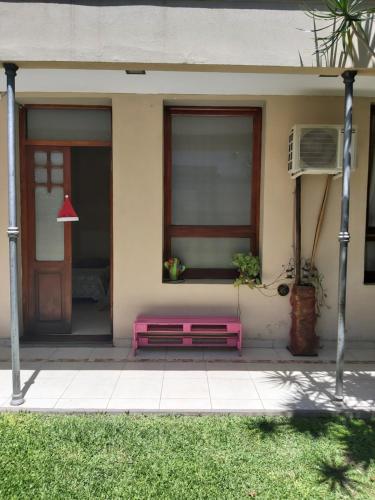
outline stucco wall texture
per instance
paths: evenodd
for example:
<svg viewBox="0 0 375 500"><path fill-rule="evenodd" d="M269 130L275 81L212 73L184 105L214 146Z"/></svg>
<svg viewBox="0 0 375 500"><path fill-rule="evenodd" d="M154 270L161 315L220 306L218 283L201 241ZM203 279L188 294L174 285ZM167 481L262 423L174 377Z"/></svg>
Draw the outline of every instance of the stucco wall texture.
<svg viewBox="0 0 375 500"><path fill-rule="evenodd" d="M314 23L304 12L306 5L298 0L278 1L231 0L213 1L138 1L100 1L18 2L0 2L0 60L24 63L41 62L45 65L58 62L73 66L82 63L114 64L135 63L165 65L203 65L220 66L227 72L231 66L256 67L307 67L316 66L314 37L311 32ZM354 66L366 68L374 65L362 50ZM312 2L316 6L320 2Z"/></svg>
<svg viewBox="0 0 375 500"><path fill-rule="evenodd" d="M132 323L138 314L237 314L237 290L229 283L185 283L174 285L162 284L163 190L163 109L165 104L187 104L258 105L263 107L263 133L262 156L260 246L264 283L272 282L293 255L293 198L294 184L287 172L288 132L295 123L319 124L343 123L343 99L338 97L268 96L232 96L119 95L106 96L112 100L113 112L113 319L114 343L118 345L130 343ZM354 98L354 123L358 128L357 170L352 174L351 191L350 224L351 240L349 248L347 317L348 337L353 340L374 340L375 300L375 285L363 285L369 131L371 98ZM317 332L323 339L334 339L336 335L338 261L338 234L339 228L341 181L333 180L316 260L317 267L323 273L329 308L323 308L317 326ZM289 297L265 297L259 291L240 288L240 301L245 339L248 343L252 339L286 341L289 333L290 319ZM6 114L5 99L0 100L0 275L3 279L3 288L0 297L0 336L9 337L8 260L6 230L6 146L5 142ZM325 176L304 176L302 180L303 200L303 257L310 257L317 217L325 184Z"/></svg>
<svg viewBox="0 0 375 500"><path fill-rule="evenodd" d="M130 335L132 321L138 313L199 314L235 314L237 305L237 292L231 284L191 284L171 285L162 283L163 161L163 103L180 102L181 96L113 96L113 171L114 193L114 340ZM261 196L261 227L260 250L264 283L272 281L292 256L293 192L295 183L288 177L286 161L289 129L296 123L343 123L343 100L339 98L293 97L239 97L230 99L217 96L211 101L232 104L261 104L263 108L263 146ZM358 127L358 169L352 176L351 233L348 273L348 336L352 339L373 339L375 287L363 284L367 176L369 140L370 99L356 99L354 106L354 122ZM337 179L332 186L316 259L316 264L325 277L329 308L323 308L317 327L318 333L324 339L334 339L336 334L338 259L338 241L341 182ZM289 297L265 297L257 291L244 288L239 293L245 337L256 339L287 339L290 325L290 312ZM325 176L304 176L302 180L303 188L303 256L310 256L317 217L325 184ZM182 102L190 102L186 95ZM196 95L191 102L196 102Z"/></svg>

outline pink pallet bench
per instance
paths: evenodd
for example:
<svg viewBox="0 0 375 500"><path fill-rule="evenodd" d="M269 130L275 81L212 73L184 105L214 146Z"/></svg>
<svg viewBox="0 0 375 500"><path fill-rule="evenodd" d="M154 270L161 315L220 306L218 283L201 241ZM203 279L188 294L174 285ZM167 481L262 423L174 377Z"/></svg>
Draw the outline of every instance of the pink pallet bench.
<svg viewBox="0 0 375 500"><path fill-rule="evenodd" d="M135 321L133 327L133 338L132 345L134 354L139 347L235 347L240 351L242 347L242 326L240 320L235 317L200 317L160 316L156 317L140 316Z"/></svg>

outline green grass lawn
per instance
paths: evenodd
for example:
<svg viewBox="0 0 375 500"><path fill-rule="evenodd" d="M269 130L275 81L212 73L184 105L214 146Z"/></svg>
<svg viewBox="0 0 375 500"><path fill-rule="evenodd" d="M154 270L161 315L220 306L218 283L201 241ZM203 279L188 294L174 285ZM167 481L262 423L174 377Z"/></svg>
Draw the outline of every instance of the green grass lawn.
<svg viewBox="0 0 375 500"><path fill-rule="evenodd" d="M375 499L375 420L350 419L345 417L261 418L226 416L212 416L196 417L104 415L70 416L57 415L13 414L0 414L0 499L139 499L243 499L248 498L273 499L331 499L344 498Z"/></svg>

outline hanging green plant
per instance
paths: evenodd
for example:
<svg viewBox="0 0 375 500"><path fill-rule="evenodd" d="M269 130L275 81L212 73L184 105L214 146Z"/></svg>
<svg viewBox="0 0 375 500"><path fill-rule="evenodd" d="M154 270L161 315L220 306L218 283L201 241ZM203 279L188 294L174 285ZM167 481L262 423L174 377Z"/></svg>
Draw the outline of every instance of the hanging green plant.
<svg viewBox="0 0 375 500"><path fill-rule="evenodd" d="M250 288L254 288L256 286L261 284L260 273L261 268L260 265L260 261L259 257L248 254L238 253L233 255L232 264L238 269L239 275L234 282L234 286L246 285Z"/></svg>
<svg viewBox="0 0 375 500"><path fill-rule="evenodd" d="M302 271L303 271L302 280L302 285L310 285L315 288L316 310L317 317L321 315L321 308L325 307L329 309L327 302L327 293L324 282L324 276L316 267L310 260L306 259L303 264Z"/></svg>
<svg viewBox="0 0 375 500"><path fill-rule="evenodd" d="M371 56L375 57L375 52L371 42L369 32L372 25L372 18L375 12L375 8L369 8L367 0L325 0L325 8L307 10L307 14L314 20L314 28L312 31L315 36L315 42L317 47L316 54L320 55L329 56L330 51L335 51L341 43L341 47L345 55L354 58L356 54L356 49L353 40L357 39ZM327 22L324 26L317 28L315 22L320 19Z"/></svg>

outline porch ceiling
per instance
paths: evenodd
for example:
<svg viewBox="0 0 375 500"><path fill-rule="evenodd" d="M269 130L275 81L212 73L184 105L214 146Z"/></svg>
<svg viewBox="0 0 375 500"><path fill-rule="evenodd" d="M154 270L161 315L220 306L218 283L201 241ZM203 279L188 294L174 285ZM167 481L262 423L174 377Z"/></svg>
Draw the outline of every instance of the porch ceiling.
<svg viewBox="0 0 375 500"><path fill-rule="evenodd" d="M54 69L29 69L21 68L18 73L16 84L17 93L103 93L107 94L120 93L162 94L239 95L318 95L341 96L344 92L344 86L341 77L320 77L316 74L245 73L163 71L147 71L145 75L127 75L124 70ZM355 84L355 95L363 97L375 97L375 76L358 75ZM4 72L0 76L0 92L6 89Z"/></svg>

